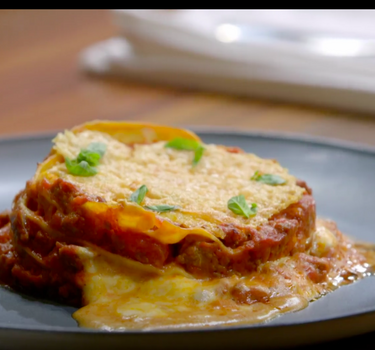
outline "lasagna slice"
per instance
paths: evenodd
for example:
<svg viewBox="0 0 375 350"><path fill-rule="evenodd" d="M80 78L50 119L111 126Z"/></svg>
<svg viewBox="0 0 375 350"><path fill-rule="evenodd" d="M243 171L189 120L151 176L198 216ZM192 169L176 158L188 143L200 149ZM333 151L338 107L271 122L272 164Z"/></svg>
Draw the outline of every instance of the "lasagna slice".
<svg viewBox="0 0 375 350"><path fill-rule="evenodd" d="M106 329L139 329L184 328L258 323L269 320L284 312L302 309L310 302L344 284L350 283L369 274L373 263L372 251L341 234L333 222L316 219L314 198L308 185L292 175L275 160L264 159L235 147L202 143L198 136L187 130L149 124L98 121L78 126L55 136L50 154L37 168L35 175L15 198L11 211L0 215L0 280L14 289L79 307L73 315L81 326Z"/></svg>

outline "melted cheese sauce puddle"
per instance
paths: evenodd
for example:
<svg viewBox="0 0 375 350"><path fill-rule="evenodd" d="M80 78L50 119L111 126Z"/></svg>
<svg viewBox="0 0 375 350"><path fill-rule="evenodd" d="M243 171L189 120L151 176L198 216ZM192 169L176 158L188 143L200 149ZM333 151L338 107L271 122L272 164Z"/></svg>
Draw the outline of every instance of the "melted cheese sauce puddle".
<svg viewBox="0 0 375 350"><path fill-rule="evenodd" d="M333 267L324 282L315 283L307 276L309 269L300 269L301 263L297 255L260 265L258 270L244 277L234 276L209 280L198 280L179 267L171 265L162 270L114 255L95 248L80 248L80 256L84 263L84 297L86 305L73 314L80 326L107 330L193 328L261 323L270 320L283 313L303 309L312 301L344 284L347 284L371 274L371 267L375 261L373 248L362 246L361 251L366 254L365 258L353 249L350 242L343 240L331 259ZM310 255L328 254L339 244L335 235L328 229L329 225L321 221L314 236Z"/></svg>

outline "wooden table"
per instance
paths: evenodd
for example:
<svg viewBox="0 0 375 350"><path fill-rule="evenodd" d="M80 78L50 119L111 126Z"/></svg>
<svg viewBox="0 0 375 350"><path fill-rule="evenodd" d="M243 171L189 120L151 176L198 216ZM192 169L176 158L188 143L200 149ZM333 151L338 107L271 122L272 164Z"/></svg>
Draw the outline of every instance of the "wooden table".
<svg viewBox="0 0 375 350"><path fill-rule="evenodd" d="M117 34L117 28L113 25L110 11L82 10L39 10L7 11L1 10L0 18L0 136L53 131L69 128L76 124L93 119L138 120L177 125L211 125L236 127L242 129L275 130L325 136L375 145L375 116L291 104L250 98L227 96L218 94L145 85L129 82L104 80L83 74L78 67L77 60L79 52L89 45Z"/></svg>
<svg viewBox="0 0 375 350"><path fill-rule="evenodd" d="M145 85L123 81L104 80L83 74L77 64L77 57L81 50L91 44L115 35L118 31L111 21L111 14L107 11L84 11L46 10L6 11L2 10L0 17L0 137L55 131L71 127L79 123L95 119L132 120L181 125L229 126L245 130L266 130L294 132L329 137L375 145L375 116L271 101L162 87Z"/></svg>

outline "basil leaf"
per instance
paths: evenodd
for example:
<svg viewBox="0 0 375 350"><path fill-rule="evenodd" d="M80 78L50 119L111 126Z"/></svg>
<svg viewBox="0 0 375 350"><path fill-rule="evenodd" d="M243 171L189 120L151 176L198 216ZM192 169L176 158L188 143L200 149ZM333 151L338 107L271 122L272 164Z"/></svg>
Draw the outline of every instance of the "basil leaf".
<svg viewBox="0 0 375 350"><path fill-rule="evenodd" d="M258 169L257 172L256 170L254 174L251 178L251 180L256 181L257 181L257 180L260 176Z"/></svg>
<svg viewBox="0 0 375 350"><path fill-rule="evenodd" d="M270 174L266 174L260 175L258 170L257 170L251 178L251 180L252 180L264 183L270 185L274 186L277 185L281 185L286 183L286 180L280 176L278 175Z"/></svg>
<svg viewBox="0 0 375 350"><path fill-rule="evenodd" d="M166 143L165 146L167 148L171 148L179 150L184 150L193 151L195 152L193 162L193 166L196 166L202 157L204 150L205 150L201 143L195 140L182 138L175 138Z"/></svg>
<svg viewBox="0 0 375 350"><path fill-rule="evenodd" d="M202 157L205 149L203 146L199 146L195 151L193 162L193 166L196 166Z"/></svg>
<svg viewBox="0 0 375 350"><path fill-rule="evenodd" d="M245 199L244 195L239 195L234 197L233 197L229 200L227 204L229 209L235 214L244 216L248 218L255 215L257 211L257 205L256 203L252 203L250 208Z"/></svg>
<svg viewBox="0 0 375 350"><path fill-rule="evenodd" d="M89 165L94 166L98 165L101 157L100 154L92 152L86 149L81 151L78 156L77 159L78 162L82 161L86 161Z"/></svg>
<svg viewBox="0 0 375 350"><path fill-rule="evenodd" d="M167 148L171 148L179 150L195 150L201 146L201 145L198 141L191 139L179 138L175 138L166 143L165 146Z"/></svg>
<svg viewBox="0 0 375 350"><path fill-rule="evenodd" d="M107 146L106 144L99 142L93 142L88 146L86 150L92 152L92 153L96 153L100 155L100 157L103 157L104 153L105 154Z"/></svg>
<svg viewBox="0 0 375 350"><path fill-rule="evenodd" d="M132 193L130 197L130 201L134 202L138 204L141 204L145 196L148 191L148 189L146 185L141 185L136 191Z"/></svg>
<svg viewBox="0 0 375 350"><path fill-rule="evenodd" d="M97 169L93 167L87 162L85 161L71 160L68 158L66 158L65 161L66 166L69 173L73 175L82 176L92 176L96 174L97 174Z"/></svg>
<svg viewBox="0 0 375 350"><path fill-rule="evenodd" d="M86 149L81 150L77 158L78 162L82 161L86 161L89 165L94 166L98 165L101 158L104 154L106 150L106 145L102 143L96 142L95 143L91 143Z"/></svg>
<svg viewBox="0 0 375 350"><path fill-rule="evenodd" d="M145 208L155 211L161 212L165 212L175 210L179 208L177 206L167 205L155 205L153 206L145 206Z"/></svg>
<svg viewBox="0 0 375 350"><path fill-rule="evenodd" d="M256 215L258 208L256 203L252 203L250 209L250 216L252 216Z"/></svg>

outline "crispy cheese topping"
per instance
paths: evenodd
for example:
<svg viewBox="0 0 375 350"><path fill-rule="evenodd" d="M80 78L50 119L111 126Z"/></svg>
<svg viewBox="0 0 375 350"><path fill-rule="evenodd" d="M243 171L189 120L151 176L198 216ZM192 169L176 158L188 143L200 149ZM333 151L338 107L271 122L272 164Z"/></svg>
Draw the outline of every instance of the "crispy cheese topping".
<svg viewBox="0 0 375 350"><path fill-rule="evenodd" d="M218 237L224 237L220 225L226 223L242 226L256 227L267 222L270 217L300 200L304 192L303 188L297 186L295 178L275 160L262 159L253 154L228 152L226 147L208 144L204 145L205 154L195 168L191 166L194 156L193 152L187 152L165 147L166 141L160 141L155 143L126 145L107 134L97 131L84 130L78 133L67 132L58 134L54 141L54 150L63 157L76 157L82 148L86 148L92 141L106 144L106 156L102 158L96 175L91 177L78 177L68 173L65 164L56 164L45 170L49 175L59 177L71 182L87 193L101 196L111 205L127 203L132 193L144 184L149 190L141 205L148 206L168 205L180 207L178 211L168 211L157 213L160 217L169 219L183 227L192 228L198 227L203 228ZM240 192L249 203L257 203L257 213L249 218L237 215L228 208L227 201ZM273 186L250 180L255 171L282 176L286 183L282 186Z"/></svg>

